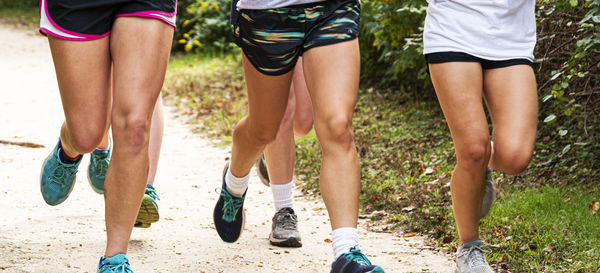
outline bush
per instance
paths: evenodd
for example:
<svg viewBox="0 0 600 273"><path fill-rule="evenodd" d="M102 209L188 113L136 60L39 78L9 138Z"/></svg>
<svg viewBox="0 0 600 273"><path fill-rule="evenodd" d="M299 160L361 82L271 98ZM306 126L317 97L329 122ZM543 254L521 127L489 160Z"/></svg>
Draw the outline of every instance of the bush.
<svg viewBox="0 0 600 273"><path fill-rule="evenodd" d="M229 23L230 0L184 0L179 2L178 18L177 19L178 30L175 35L175 44L174 49L189 52L195 50L198 54L201 50L203 54L210 52L222 54L229 51L233 48L231 44L232 38L232 28Z"/></svg>
<svg viewBox="0 0 600 273"><path fill-rule="evenodd" d="M39 6L39 0L0 0L0 8L9 8L18 9L35 7Z"/></svg>

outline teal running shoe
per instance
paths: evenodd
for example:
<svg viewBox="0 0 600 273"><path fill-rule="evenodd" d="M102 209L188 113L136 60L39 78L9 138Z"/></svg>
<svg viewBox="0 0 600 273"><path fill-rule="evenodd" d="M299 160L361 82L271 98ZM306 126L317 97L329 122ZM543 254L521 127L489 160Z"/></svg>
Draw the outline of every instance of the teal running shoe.
<svg viewBox="0 0 600 273"><path fill-rule="evenodd" d="M357 247L353 247L349 252L343 254L337 258L332 265L330 273L364 273L368 272L377 273L384 273L384 270L380 266L372 265L368 258Z"/></svg>
<svg viewBox="0 0 600 273"><path fill-rule="evenodd" d="M223 173L222 185L221 189L216 190L221 193L213 212L213 220L216 229L221 239L226 242L232 243L238 240L242 232L245 225L245 213L243 207L244 202L247 191L239 198L232 195L226 189L225 175L229 165L229 161L225 166Z"/></svg>
<svg viewBox="0 0 600 273"><path fill-rule="evenodd" d="M101 256L98 268L97 273L134 273L130 266L128 258L123 254L118 254L111 257L105 258Z"/></svg>
<svg viewBox="0 0 600 273"><path fill-rule="evenodd" d="M109 141L109 146L107 150L97 150L93 151L90 155L90 163L88 167L87 175L89 184L96 193L100 194L104 194L104 183L107 171L109 165L112 148L112 140Z"/></svg>
<svg viewBox="0 0 600 273"><path fill-rule="evenodd" d="M137 218L134 226L141 228L149 228L151 224L156 222L160 220L159 212L159 208L157 202L160 199L155 189L151 184L147 184L145 192Z"/></svg>
<svg viewBox="0 0 600 273"><path fill-rule="evenodd" d="M74 163L65 163L61 161L60 156L61 148L60 137L58 142L52 153L46 158L42 166L40 181L41 193L46 203L53 206L57 205L65 201L73 190L75 180L78 167L81 161L81 157Z"/></svg>

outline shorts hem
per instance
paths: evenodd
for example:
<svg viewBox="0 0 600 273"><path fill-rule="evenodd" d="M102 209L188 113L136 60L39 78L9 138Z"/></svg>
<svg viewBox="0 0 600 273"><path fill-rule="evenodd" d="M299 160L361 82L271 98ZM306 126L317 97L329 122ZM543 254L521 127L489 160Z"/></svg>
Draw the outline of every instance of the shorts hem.
<svg viewBox="0 0 600 273"><path fill-rule="evenodd" d="M51 35L52 36L59 39L73 41L91 41L100 39L105 37L109 35L110 31L104 34L100 35L95 35L95 37L68 37L52 31L44 27L40 27L39 29L39 33L45 36Z"/></svg>
<svg viewBox="0 0 600 273"><path fill-rule="evenodd" d="M176 15L169 16L158 13L160 12L148 11L144 11L142 12L131 13L127 13L119 14L115 15L115 18L124 17L133 17L150 18L160 20L168 24L174 28L176 29L176 23L164 17L172 17Z"/></svg>

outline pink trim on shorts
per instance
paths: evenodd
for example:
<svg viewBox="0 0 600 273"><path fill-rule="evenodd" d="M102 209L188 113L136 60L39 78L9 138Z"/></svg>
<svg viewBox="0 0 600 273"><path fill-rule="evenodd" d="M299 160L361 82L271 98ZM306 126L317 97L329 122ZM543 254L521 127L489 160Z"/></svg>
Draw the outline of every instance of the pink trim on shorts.
<svg viewBox="0 0 600 273"><path fill-rule="evenodd" d="M115 18L122 17L139 17L152 18L161 20L175 28L176 28L176 24L158 15L151 11L145 11L143 12L127 13L123 14L119 14L115 16Z"/></svg>
<svg viewBox="0 0 600 273"><path fill-rule="evenodd" d="M43 27L40 27L39 31L41 35L47 36L47 34L51 34L50 35L64 40L75 41L90 41L99 39L108 36L110 33L110 31L104 34L99 37L91 38L87 37L79 38L67 37L54 32Z"/></svg>
<svg viewBox="0 0 600 273"><path fill-rule="evenodd" d="M111 32L109 31L106 33L98 35L92 34L86 34L70 31L65 29L61 27L52 19L48 9L47 1L45 1L44 4L44 8L46 16L49 22L55 27L59 30L71 35L85 37L82 39L68 38L43 28L40 28L40 32L44 29L48 33L52 34L52 35L62 39L72 40L79 41L85 41L98 39L102 38L106 36ZM41 4L40 5L40 18L41 16ZM42 3L43 0L40 0L40 3Z"/></svg>

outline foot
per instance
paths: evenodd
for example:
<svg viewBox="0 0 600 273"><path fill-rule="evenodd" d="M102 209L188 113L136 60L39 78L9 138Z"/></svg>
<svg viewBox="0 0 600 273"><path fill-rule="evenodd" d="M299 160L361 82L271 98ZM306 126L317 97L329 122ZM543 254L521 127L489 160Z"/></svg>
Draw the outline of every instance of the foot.
<svg viewBox="0 0 600 273"><path fill-rule="evenodd" d="M270 182L265 160L264 155L265 154L261 154L261 155L255 164L257 174L263 184L267 186L270 186Z"/></svg>
<svg viewBox="0 0 600 273"><path fill-rule="evenodd" d="M363 273L367 272L380 273L384 273L384 271L380 266L372 265L368 258L356 247L354 247L348 252L340 256L333 262L332 267L330 273Z"/></svg>
<svg viewBox="0 0 600 273"><path fill-rule="evenodd" d="M60 138L58 143L51 154L46 158L43 164L40 179L41 192L43 197L47 204L52 205L58 205L66 200L72 191L74 184L78 167L81 161L81 157L74 163L65 163L61 161L60 156L61 149L60 144Z"/></svg>
<svg viewBox="0 0 600 273"><path fill-rule="evenodd" d="M133 272L130 266L128 258L123 254L118 254L111 257L105 258L101 256L98 268L97 273L133 273Z"/></svg>
<svg viewBox="0 0 600 273"><path fill-rule="evenodd" d="M235 197L228 192L226 188L225 175L228 168L227 164L223 172L222 187L220 190L220 196L213 212L213 219L217 232L223 241L232 243L236 241L240 236L245 224L245 214L243 206L247 190L242 197Z"/></svg>
<svg viewBox="0 0 600 273"><path fill-rule="evenodd" d="M484 196L483 200L482 205L481 219L488 215L492 207L496 197L496 188L494 180L493 181L492 171L489 167L486 171L485 188Z"/></svg>
<svg viewBox="0 0 600 273"><path fill-rule="evenodd" d="M160 220L159 212L159 208L157 202L160 199L155 189L151 184L147 184L145 192L136 221L134 226L141 228L149 228L151 224L156 222Z"/></svg>
<svg viewBox="0 0 600 273"><path fill-rule="evenodd" d="M301 247L302 245L300 234L297 227L297 217L294 212L293 208L281 208L273 217L272 230L269 237L270 244L275 246L286 247Z"/></svg>
<svg viewBox="0 0 600 273"><path fill-rule="evenodd" d="M480 239L475 241L468 242L458 248L456 255L456 264L455 273L492 273L494 272L487 262L485 255L486 253L490 253L491 251L488 246L484 244Z"/></svg>
<svg viewBox="0 0 600 273"><path fill-rule="evenodd" d="M90 163L88 167L88 181L90 185L95 192L99 194L104 194L104 183L108 166L109 165L112 147L112 141L110 141L108 149L104 151L94 150L90 155Z"/></svg>

